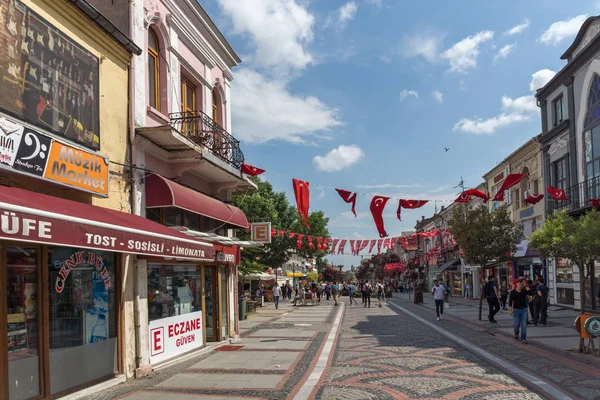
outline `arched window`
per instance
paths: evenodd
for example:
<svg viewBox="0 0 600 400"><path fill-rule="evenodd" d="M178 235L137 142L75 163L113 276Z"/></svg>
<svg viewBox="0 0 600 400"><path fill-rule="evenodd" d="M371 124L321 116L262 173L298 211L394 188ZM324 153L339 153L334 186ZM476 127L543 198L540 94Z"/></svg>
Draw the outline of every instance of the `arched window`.
<svg viewBox="0 0 600 400"><path fill-rule="evenodd" d="M221 101L220 94L216 88L212 90L212 119L218 124L222 126L222 123L220 118L221 116L221 108L220 110Z"/></svg>
<svg viewBox="0 0 600 400"><path fill-rule="evenodd" d="M160 111L160 56L159 58L160 51L158 38L155 32L151 28L148 31L148 77L149 99L149 105L155 109Z"/></svg>
<svg viewBox="0 0 600 400"><path fill-rule="evenodd" d="M588 180L595 178L600 177L600 77L595 74L588 95L587 110L585 120L584 132L585 144L585 156L587 175ZM590 193L590 196L595 196L599 193ZM596 183L596 190L598 192L598 186Z"/></svg>

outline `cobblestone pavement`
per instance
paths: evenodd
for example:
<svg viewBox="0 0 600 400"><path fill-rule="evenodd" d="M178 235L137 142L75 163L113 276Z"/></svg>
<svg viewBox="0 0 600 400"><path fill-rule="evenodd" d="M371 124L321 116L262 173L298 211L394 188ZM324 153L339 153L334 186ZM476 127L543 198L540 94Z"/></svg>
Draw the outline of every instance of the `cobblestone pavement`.
<svg viewBox="0 0 600 400"><path fill-rule="evenodd" d="M499 399L539 399L546 398L523 386L513 377L493 366L483 362L474 355L405 314L399 314L389 306L378 308L347 307L333 359L315 397L331 400L340 399Z"/></svg>

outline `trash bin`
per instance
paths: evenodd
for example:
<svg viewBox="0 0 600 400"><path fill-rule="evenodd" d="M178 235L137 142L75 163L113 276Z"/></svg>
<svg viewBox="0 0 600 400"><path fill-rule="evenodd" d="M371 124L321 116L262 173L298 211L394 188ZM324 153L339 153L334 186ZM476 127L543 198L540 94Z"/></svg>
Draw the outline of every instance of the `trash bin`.
<svg viewBox="0 0 600 400"><path fill-rule="evenodd" d="M244 296L240 297L239 298L239 302L238 300L239 308L239 320L246 320L247 318L247 308L246 297Z"/></svg>

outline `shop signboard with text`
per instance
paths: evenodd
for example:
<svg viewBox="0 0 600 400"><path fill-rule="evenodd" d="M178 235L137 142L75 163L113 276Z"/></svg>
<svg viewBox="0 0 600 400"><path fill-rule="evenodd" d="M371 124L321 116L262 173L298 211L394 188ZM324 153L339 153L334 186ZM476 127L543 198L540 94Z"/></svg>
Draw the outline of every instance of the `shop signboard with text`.
<svg viewBox="0 0 600 400"><path fill-rule="evenodd" d="M104 197L108 197L109 173L109 160L103 156L67 145L48 136L22 125L17 121L0 116L0 165L11 169L16 172L32 176Z"/></svg>
<svg viewBox="0 0 600 400"><path fill-rule="evenodd" d="M150 362L152 364L160 363L173 357L199 348L203 346L202 320L203 322L202 311L190 313L152 321L149 324Z"/></svg>

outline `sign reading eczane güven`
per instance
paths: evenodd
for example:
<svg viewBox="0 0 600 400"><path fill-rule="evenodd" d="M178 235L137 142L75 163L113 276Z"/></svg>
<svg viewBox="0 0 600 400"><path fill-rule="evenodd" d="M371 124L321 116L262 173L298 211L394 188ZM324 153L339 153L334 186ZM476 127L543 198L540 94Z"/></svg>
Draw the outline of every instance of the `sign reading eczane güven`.
<svg viewBox="0 0 600 400"><path fill-rule="evenodd" d="M164 361L173 357L201 347L203 345L202 324L202 312L199 311L176 316L153 321L149 322L150 363L155 364Z"/></svg>
<svg viewBox="0 0 600 400"><path fill-rule="evenodd" d="M6 118L0 116L0 164L9 167L13 170L101 196L108 197L109 174L109 160L103 156L67 145L41 133L28 128L17 121Z"/></svg>
<svg viewBox="0 0 600 400"><path fill-rule="evenodd" d="M0 238L11 240L45 243L78 248L96 249L153 256L170 257L180 259L214 261L214 247L189 239L168 238L163 235L151 233L114 225L114 230L102 224L95 225L93 220L89 224L56 218L51 218L0 209Z"/></svg>

